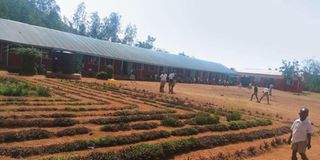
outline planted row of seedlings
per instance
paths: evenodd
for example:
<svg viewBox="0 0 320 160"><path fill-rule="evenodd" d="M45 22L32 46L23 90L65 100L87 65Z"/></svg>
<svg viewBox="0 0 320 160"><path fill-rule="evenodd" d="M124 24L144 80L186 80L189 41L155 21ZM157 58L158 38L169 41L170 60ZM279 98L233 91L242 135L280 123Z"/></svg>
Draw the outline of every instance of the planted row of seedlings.
<svg viewBox="0 0 320 160"><path fill-rule="evenodd" d="M4 116L0 116L0 119L25 119L42 118L67 118L78 117L79 115L72 114L68 113L55 113L51 114L38 114L22 115L12 115Z"/></svg>
<svg viewBox="0 0 320 160"><path fill-rule="evenodd" d="M105 160L113 160L134 159L153 160L157 160L170 159L176 155L184 153L198 150L207 149L223 146L230 144L234 144L238 143L251 141L259 139L264 139L282 135L290 132L290 127L282 127L278 128L269 130L264 129L247 133L242 133L221 135L207 136L206 137L194 138L193 137L185 139L177 140L171 140L159 143L153 144L139 144L128 147L115 152L99 153L100 152L93 153L87 156L82 156L66 158L59 158L62 160L90 160L94 159ZM56 156L51 159L57 158Z"/></svg>
<svg viewBox="0 0 320 160"><path fill-rule="evenodd" d="M135 115L125 116L106 118L102 118L94 119L87 121L90 123L101 125L105 124L124 123L132 122L137 121L157 120L161 120L164 119L169 116L172 117L174 117L178 119L188 119L192 118L196 116L195 114L155 114L151 115Z"/></svg>
<svg viewBox="0 0 320 160"><path fill-rule="evenodd" d="M75 117L94 116L120 116L139 115L145 115L164 114L175 113L177 112L173 110L157 111L140 111L137 110L133 111L117 111L112 113L106 114L97 114L93 113L93 114L88 113L79 115L79 114L66 113L62 113L44 114L40 114L22 115L14 115L0 116L0 119L22 119L41 118L70 118ZM96 108L90 109L86 109L85 108L78 110L81 111L96 110ZM69 108L65 108L65 110L77 111L77 107L76 109L72 109L70 106Z"/></svg>
<svg viewBox="0 0 320 160"><path fill-rule="evenodd" d="M59 87L54 84L50 84L50 82L46 82L46 85L52 85L51 87L56 90L58 90L71 94L79 96L87 99L91 99L96 101L96 103L105 104L110 104L110 103L104 100L101 99L103 98L97 98L97 95L89 96L83 95L87 93L84 93L84 91L81 92L77 91L72 91L75 89L65 87L65 85L62 89L62 87ZM93 104L95 103L92 102L88 102ZM69 103L64 104L66 105ZM75 103L70 103L73 104ZM89 103L88 105L90 105Z"/></svg>
<svg viewBox="0 0 320 160"><path fill-rule="evenodd" d="M125 110L136 109L137 107L137 105L127 105L129 106L117 107L104 107L96 108L88 107L90 108L82 107L66 107L61 109L57 108L47 107L40 107L34 108L24 107L20 107L15 109L11 109L7 111L9 111L18 112L23 112L40 111L61 111L74 112L78 112L95 111L114 111ZM6 110L1 109L1 111L6 111Z"/></svg>
<svg viewBox="0 0 320 160"><path fill-rule="evenodd" d="M106 102L104 103L108 104L108 102L101 99L104 99L104 97L98 96L98 95L85 90L81 90L81 92L80 92L73 87L72 88L65 85L64 84L63 89L60 87L56 85L58 84L54 83L51 82L49 81L44 82L48 85L52 85L52 88L63 91L67 93L68 93L82 97L87 99L91 99L99 102Z"/></svg>
<svg viewBox="0 0 320 160"><path fill-rule="evenodd" d="M91 130L85 127L78 127L74 128L70 128L64 129L60 131L56 132L51 132L46 130L40 129L32 129L15 132L15 131L6 132L0 133L0 143L18 142L21 141L33 140L44 139L54 137L73 136L75 135L86 134L90 132L91 132Z"/></svg>
<svg viewBox="0 0 320 160"><path fill-rule="evenodd" d="M110 87L106 85L102 85L100 86L107 87L104 89L99 89L99 87L88 87L87 85L83 85L81 84L86 83L96 85L100 85L100 84L91 83L85 82L79 82L81 81L74 83L71 84L73 85L70 85L67 83L62 82L62 80L61 83L64 83L62 84L64 85L68 85L73 88L69 88L71 89L74 88L78 88L84 90L85 90L86 87L87 89L88 88L100 91L107 93L107 88L110 88ZM134 105L133 104L126 101L123 101L119 99L123 99L123 95L119 97L115 97L117 99L111 98L109 97L113 97L115 96L112 94L105 94L105 96L103 97L100 96L100 98L109 100L117 102L124 104L130 105ZM97 93L89 93L87 94L91 94L91 95L96 97L97 95ZM78 87L80 86L84 86L85 88L80 88ZM54 82L55 83L60 83L60 82Z"/></svg>
<svg viewBox="0 0 320 160"><path fill-rule="evenodd" d="M189 127L178 129L172 131L172 135L177 136L184 136L193 135L205 132L214 131L222 131L237 130L255 127L262 126L267 126L272 124L272 121L268 119L251 119L253 120L248 120L234 121L230 122L227 124L221 124L223 123L210 125L203 126L199 126Z"/></svg>
<svg viewBox="0 0 320 160"><path fill-rule="evenodd" d="M287 139L285 138L281 139L279 138L275 138L270 142L264 142L258 146L252 146L248 147L245 149L241 149L237 150L232 153L223 153L221 152L216 155L212 155L208 157L199 155L198 158L194 158L190 157L185 158L185 160L236 160L234 159L239 160L246 159L250 157L254 157L258 155L260 155L269 151L273 148L275 148L284 144L287 144Z"/></svg>
<svg viewBox="0 0 320 160"><path fill-rule="evenodd" d="M140 142L153 140L170 137L170 132L161 130L162 131L154 131L139 133L130 134L130 135L111 137L106 137L94 138L86 140L78 140L62 144L55 144L46 146L36 147L28 147L10 148L0 147L0 156L9 156L15 158L28 157L28 156L45 154L49 154L65 152L70 152L75 151L86 150L91 148L95 148L108 147L127 144L131 144Z"/></svg>
<svg viewBox="0 0 320 160"><path fill-rule="evenodd" d="M144 111L135 110L133 111L117 111L109 114L107 115L116 116L122 116L137 115L147 115L162 114L167 114L176 113L176 111L174 110L160 110Z"/></svg>
<svg viewBox="0 0 320 160"><path fill-rule="evenodd" d="M61 118L57 118L57 119L50 120L38 119L31 120L19 119L0 119L0 128L13 128L30 127L63 127L72 126L76 124L79 124L79 121L70 119Z"/></svg>
<svg viewBox="0 0 320 160"><path fill-rule="evenodd" d="M14 148L0 148L0 155L15 157L20 156L22 157L41 154L67 152L83 150L90 148L108 147L112 146L137 143L145 141L154 140L162 138L167 138L171 136L177 136L197 134L191 130L175 130L171 132L162 130L160 131L152 131L148 132L136 133L128 135L112 137L105 137L95 138L87 140L80 140L63 144L58 144L46 146L29 148L24 148L24 147L16 149ZM214 126L210 127L205 128L211 130L221 130L222 126ZM198 133L206 131L203 127L202 130L198 129ZM16 152L21 153L20 155L15 155ZM287 126L283 128L288 128Z"/></svg>
<svg viewBox="0 0 320 160"><path fill-rule="evenodd" d="M155 122L141 122L143 123L139 123L131 124L131 125L127 123L113 124L105 125L99 129L102 131L111 132L121 131L138 130L148 130L156 128L160 125L159 124Z"/></svg>

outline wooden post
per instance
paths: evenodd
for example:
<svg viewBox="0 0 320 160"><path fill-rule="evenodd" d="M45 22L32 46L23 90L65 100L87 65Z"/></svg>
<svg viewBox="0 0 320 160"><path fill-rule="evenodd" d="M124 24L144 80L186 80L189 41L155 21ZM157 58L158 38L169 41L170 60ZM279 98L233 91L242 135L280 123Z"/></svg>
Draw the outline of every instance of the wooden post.
<svg viewBox="0 0 320 160"><path fill-rule="evenodd" d="M6 65L8 68L9 64L9 45L8 43L7 48L6 61Z"/></svg>
<svg viewBox="0 0 320 160"><path fill-rule="evenodd" d="M99 57L98 60L98 72L100 72L101 59L101 57Z"/></svg>

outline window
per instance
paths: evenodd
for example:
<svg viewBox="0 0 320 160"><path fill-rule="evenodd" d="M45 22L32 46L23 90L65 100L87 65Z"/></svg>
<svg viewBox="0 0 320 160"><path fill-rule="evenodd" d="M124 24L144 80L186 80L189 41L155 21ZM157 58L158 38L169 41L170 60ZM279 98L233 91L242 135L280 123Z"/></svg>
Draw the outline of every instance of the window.
<svg viewBox="0 0 320 160"><path fill-rule="evenodd" d="M154 71L155 70L155 66L151 66L151 64L148 69L150 71Z"/></svg>
<svg viewBox="0 0 320 160"><path fill-rule="evenodd" d="M113 65L113 60L111 59L105 59L105 65Z"/></svg>

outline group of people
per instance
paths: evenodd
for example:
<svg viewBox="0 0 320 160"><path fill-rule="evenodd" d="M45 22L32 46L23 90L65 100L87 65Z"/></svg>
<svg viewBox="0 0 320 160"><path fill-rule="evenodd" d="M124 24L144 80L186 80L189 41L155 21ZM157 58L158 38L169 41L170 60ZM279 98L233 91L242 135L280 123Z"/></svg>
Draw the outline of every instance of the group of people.
<svg viewBox="0 0 320 160"><path fill-rule="evenodd" d="M162 74L160 76L160 92L164 92L164 90L166 82L170 83L169 84L169 94L174 94L173 90L176 83L176 73L173 72L168 75L164 72L162 72Z"/></svg>
<svg viewBox="0 0 320 160"><path fill-rule="evenodd" d="M265 87L263 90L263 94L259 100L258 95L258 86L256 85L254 86L254 90L251 96L251 100L250 98L251 102L254 96L255 96L256 99L259 104L265 96L267 99L267 104L270 104L270 97L268 96L272 96L272 90L274 86L273 84L270 84L269 87Z"/></svg>

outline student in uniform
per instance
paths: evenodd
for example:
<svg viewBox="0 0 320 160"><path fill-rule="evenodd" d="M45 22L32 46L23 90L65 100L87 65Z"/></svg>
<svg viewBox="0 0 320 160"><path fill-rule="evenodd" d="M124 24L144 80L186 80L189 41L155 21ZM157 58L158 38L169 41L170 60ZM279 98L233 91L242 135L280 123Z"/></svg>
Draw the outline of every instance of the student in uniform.
<svg viewBox="0 0 320 160"><path fill-rule="evenodd" d="M164 92L164 88L167 81L167 75L164 71L160 76L160 92Z"/></svg>
<svg viewBox="0 0 320 160"><path fill-rule="evenodd" d="M271 104L269 102L269 88L264 88L263 90L263 94L259 101L260 103L262 99L266 96L267 98L267 104Z"/></svg>
<svg viewBox="0 0 320 160"><path fill-rule="evenodd" d="M254 96L255 96L255 97L257 101L258 102L259 102L258 95L258 88L256 84L254 87L254 91L251 96L251 100L250 98L251 102Z"/></svg>
<svg viewBox="0 0 320 160"><path fill-rule="evenodd" d="M174 73L170 73L168 77L169 81L169 94L173 94L173 89L175 85L175 78L176 74Z"/></svg>
<svg viewBox="0 0 320 160"><path fill-rule="evenodd" d="M306 151L306 149L310 149L311 147L311 139L312 129L311 122L307 119L309 111L307 108L302 108L299 113L299 116L300 118L294 121L291 127L291 133L289 138L288 143L291 144L292 154L292 160L297 160L297 153L299 153L302 159L303 160L308 160L308 159L305 153Z"/></svg>

